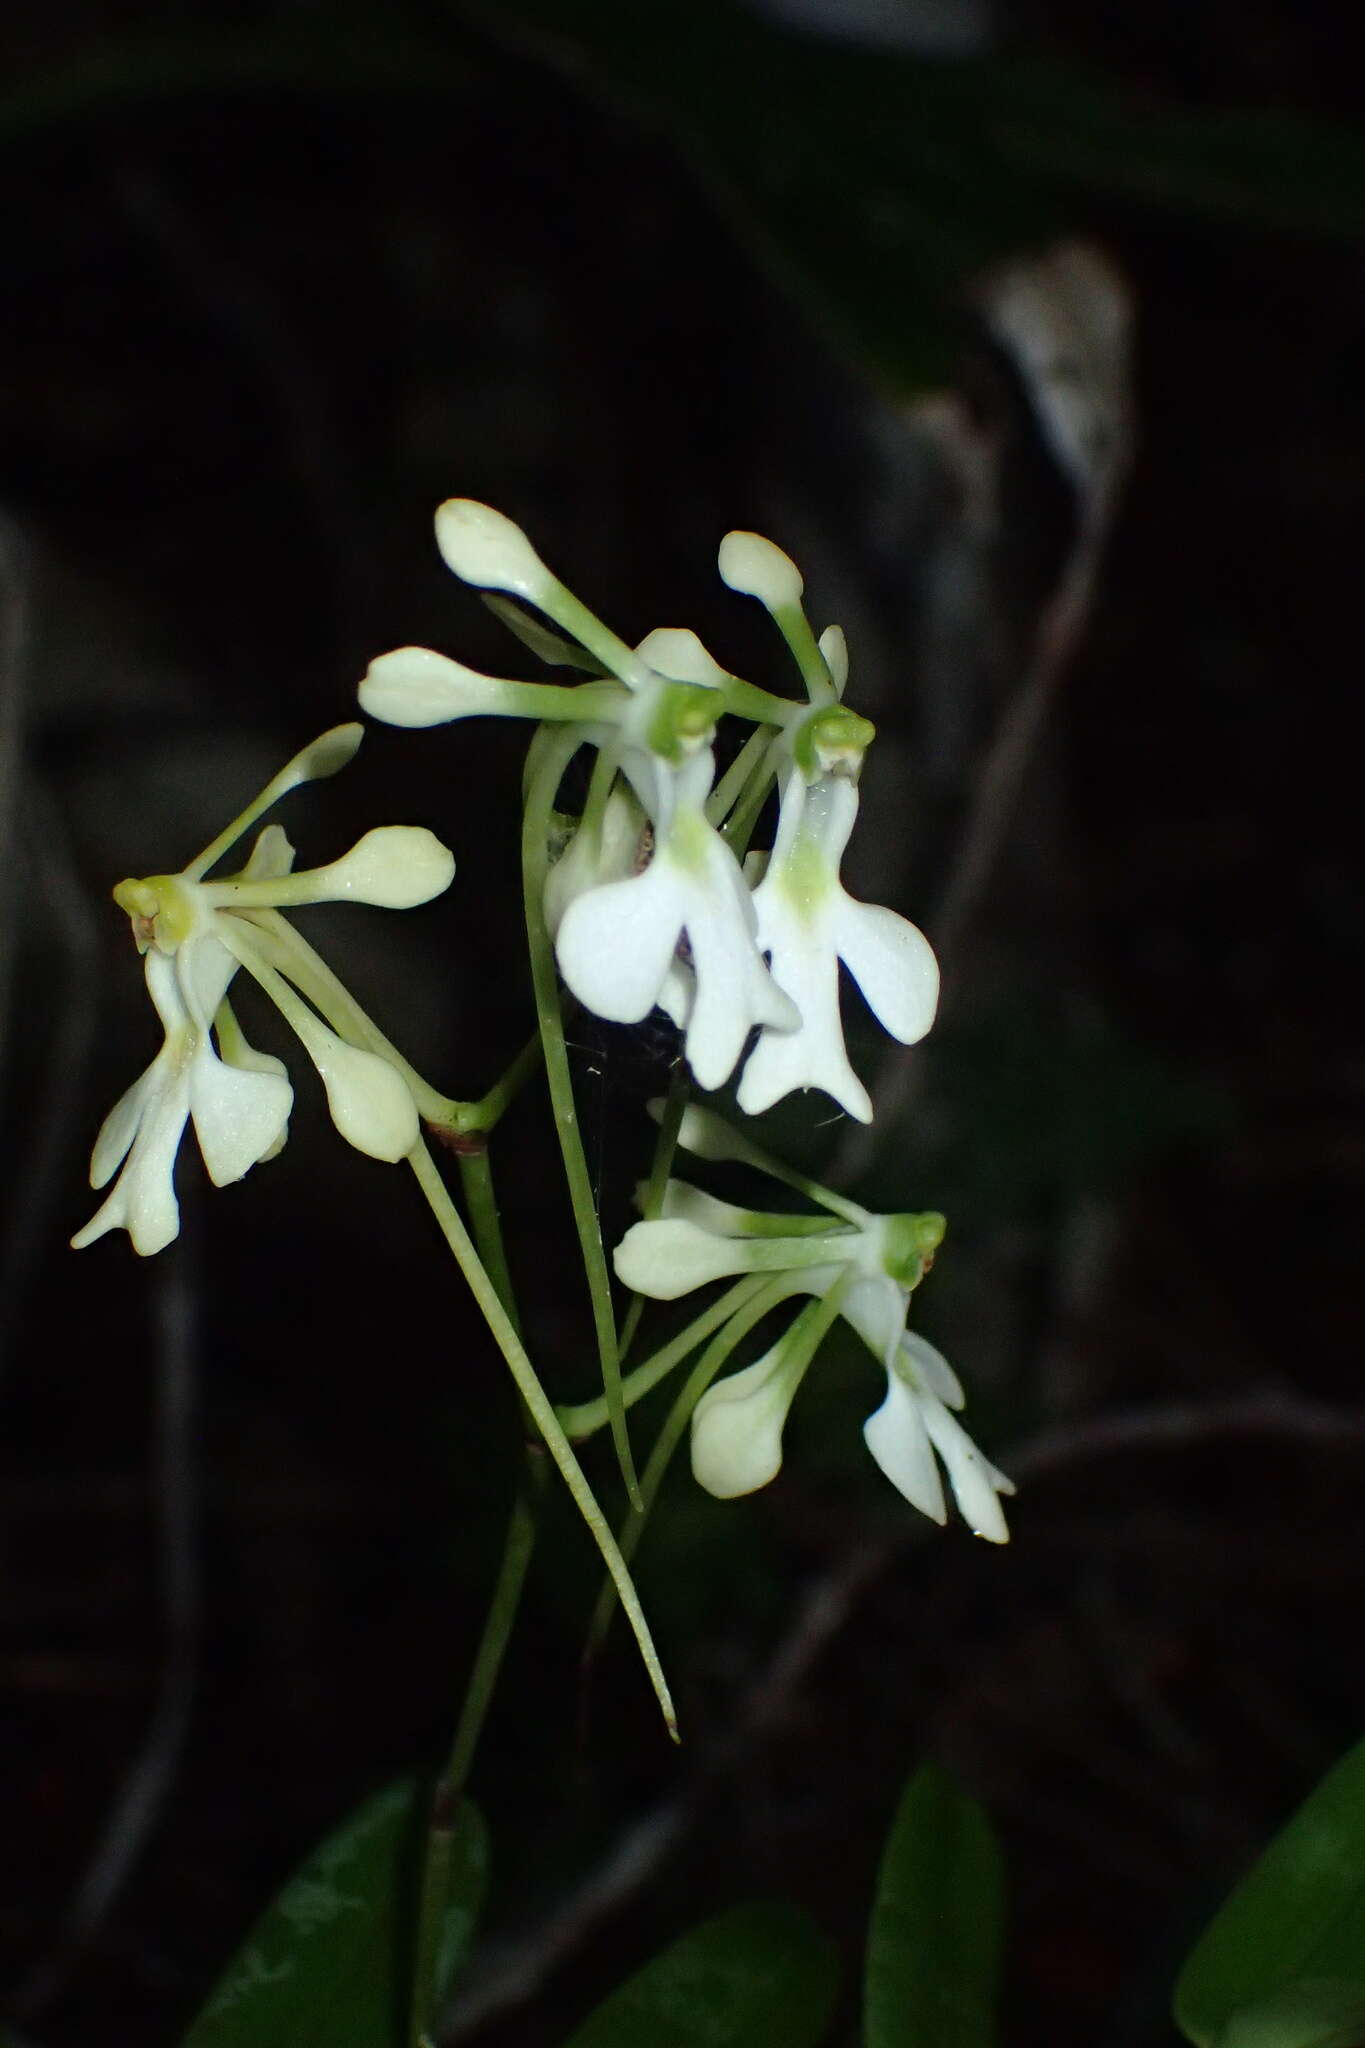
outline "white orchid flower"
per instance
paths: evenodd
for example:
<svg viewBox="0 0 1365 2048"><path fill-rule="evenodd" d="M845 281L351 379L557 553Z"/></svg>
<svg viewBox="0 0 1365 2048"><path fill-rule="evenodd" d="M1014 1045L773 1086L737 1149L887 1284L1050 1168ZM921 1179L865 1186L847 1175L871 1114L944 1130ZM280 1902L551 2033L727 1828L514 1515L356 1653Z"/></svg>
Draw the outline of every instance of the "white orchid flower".
<svg viewBox="0 0 1365 2048"><path fill-rule="evenodd" d="M449 851L424 828L390 827L370 831L345 855L325 867L293 874L293 851L279 826L266 827L241 873L207 880L208 871L272 803L299 783L335 773L354 754L363 730L353 723L330 731L295 757L225 832L181 873L121 882L114 899L129 915L165 1040L154 1060L105 1119L92 1154L91 1185L100 1189L119 1174L107 1199L71 1243L81 1249L112 1229L126 1228L136 1251L147 1256L165 1247L179 1231L173 1170L186 1124L192 1121L209 1176L216 1186L235 1181L284 1143L294 1093L281 1061L250 1048L225 997L239 966L245 966L281 1009L319 1071L337 1129L357 1148L383 1160L402 1159L418 1139L417 1111L407 1084L390 1060L339 1035L289 984L296 979L316 998L327 971L279 915L281 907L346 899L402 909L427 901L448 886L455 867Z"/></svg>
<svg viewBox="0 0 1365 2048"><path fill-rule="evenodd" d="M981 1455L952 1411L964 1405L962 1387L941 1354L906 1327L911 1295L931 1265L946 1226L937 1212L879 1216L798 1176L775 1169L823 1203L826 1216L776 1214L739 1208L674 1179L666 1184L660 1217L632 1225L615 1252L615 1268L625 1286L656 1299L674 1299L717 1279L763 1274L786 1280L790 1294L824 1297L838 1287L837 1310L873 1352L888 1376L886 1397L864 1427L864 1440L882 1472L911 1504L941 1525L947 1512L936 1457L973 1532L997 1544L1009 1539L998 1495L1013 1492L1012 1483ZM809 1360L787 1332L759 1361L709 1388L695 1406L693 1424L693 1473L706 1489L727 1498L768 1483L780 1467L785 1419ZM774 1169L775 1164L711 1113L691 1108L683 1118L679 1143L704 1158L737 1160Z"/></svg>
<svg viewBox="0 0 1365 2048"><path fill-rule="evenodd" d="M800 1011L800 1028L789 1032L764 1031L746 1065L737 1098L744 1113L756 1116L798 1088L820 1087L859 1121L870 1122L873 1105L847 1058L840 1015L839 965L842 960L882 1025L903 1044L914 1043L928 1033L938 1006L939 972L932 948L917 927L888 908L857 902L842 885L838 870L859 809L855 776L838 768L809 778L794 760L786 775L774 848L754 896L759 948L770 956L773 975Z"/></svg>
<svg viewBox="0 0 1365 2048"><path fill-rule="evenodd" d="M566 687L484 676L432 650L404 647L375 659L360 687L360 702L371 714L398 725L429 725L483 714L577 725L606 768L577 832L548 875L545 910L563 980L586 1009L611 1022L638 1023L661 1003L683 1031L686 1055L701 1088L716 1089L731 1076L752 1030L795 1031L801 1016L762 958L752 895L733 850L705 813L714 778L713 731L736 689L747 692L746 702L778 715L778 703L727 674L690 630L657 628L632 650L607 630L546 568L521 530L502 515L471 501L451 500L437 514L438 545L450 568L473 585L510 592L535 604L608 670L607 679ZM635 796L649 827L629 845L629 809L615 779L619 775Z"/></svg>

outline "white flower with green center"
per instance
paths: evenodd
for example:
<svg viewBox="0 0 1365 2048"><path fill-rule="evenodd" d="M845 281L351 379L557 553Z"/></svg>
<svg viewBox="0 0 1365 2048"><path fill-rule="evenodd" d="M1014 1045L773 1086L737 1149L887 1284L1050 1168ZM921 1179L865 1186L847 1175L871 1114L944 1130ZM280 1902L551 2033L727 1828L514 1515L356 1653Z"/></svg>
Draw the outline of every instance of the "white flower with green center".
<svg viewBox="0 0 1365 2048"><path fill-rule="evenodd" d="M216 1186L231 1183L278 1150L286 1137L293 1092L282 1062L248 1046L226 997L237 968L244 967L275 1002L302 1042L323 1080L332 1117L350 1144L387 1162L404 1158L419 1138L417 1112L406 1081L388 1057L344 1037L317 1010L352 1008L326 967L279 913L286 907L345 899L403 909L427 901L449 886L455 867L448 850L425 828L389 826L368 832L346 855L322 868L292 874L293 851L278 825L265 828L241 872L209 880L207 874L273 802L298 784L335 773L354 755L363 729L352 724L333 729L296 756L239 817L181 872L121 882L113 898L129 916L165 1041L151 1064L108 1115L93 1148L90 1183L98 1190L119 1176L96 1216L71 1240L80 1249L112 1229L126 1228L136 1251L149 1255L167 1246L180 1228L173 1169L187 1122L192 1122L209 1175Z"/></svg>
<svg viewBox="0 0 1365 2048"><path fill-rule="evenodd" d="M817 711L797 741L785 778L774 848L754 897L759 948L770 956L773 976L800 1010L800 1029L786 1032L763 1031L746 1065L737 1096L745 1114L758 1115L798 1088L819 1087L864 1123L872 1118L871 1100L847 1058L840 1013L839 966L842 960L882 1025L903 1044L915 1043L930 1030L937 1007L940 976L932 947L915 925L886 907L860 903L845 890L838 871L858 812L857 776L870 727L851 712L839 708Z"/></svg>
<svg viewBox="0 0 1365 2048"><path fill-rule="evenodd" d="M716 1090L728 1079L754 1026L793 1030L800 1017L763 962L757 942L753 901L734 852L704 814L715 767L709 744L672 764L634 745L622 749L621 766L651 821L653 852L641 872L585 890L570 904L559 925L555 949L566 984L587 1008L610 1021L635 1024L662 1002L685 1032L685 1052L699 1087Z"/></svg>
<svg viewBox="0 0 1365 2048"><path fill-rule="evenodd" d="M713 737L717 720L737 699L775 719L784 713L781 703L726 674L691 631L657 628L633 650L615 637L546 568L519 527L487 507L452 499L437 514L437 542L448 565L467 582L526 598L575 639L558 642L535 622L515 621L518 632L550 660L606 669L606 677L569 687L487 677L429 649L401 648L374 660L359 690L362 708L391 723L418 727L477 715L512 716L579 727L583 742L598 748L599 762L579 832L552 871L545 908L563 981L587 1009L611 1022L638 1023L662 1003L684 1031L685 1052L700 1087L717 1089L730 1077L752 1029L795 1030L801 1017L762 959L752 896L734 852L706 813L714 775ZM632 859L621 832L624 814L612 798L618 775L631 787L650 829Z"/></svg>
<svg viewBox="0 0 1365 2048"><path fill-rule="evenodd" d="M757 1164L818 1199L825 1216L775 1214L738 1208L677 1180L667 1182L660 1217L631 1226L615 1252L616 1272L626 1286L655 1299L675 1299L716 1279L765 1274L795 1296L827 1297L872 1351L887 1374L886 1398L864 1426L864 1441L883 1473L911 1504L941 1525L947 1517L940 1462L966 1521L975 1533L997 1544L1009 1539L998 1496L1014 1492L1011 1482L982 1456L952 1412L964 1404L962 1388L947 1363L927 1341L905 1330L911 1294L926 1274L944 1234L944 1219L935 1212L879 1216L781 1167L709 1112L691 1109L684 1116L678 1142L703 1158ZM795 1324L757 1362L706 1389L692 1415L693 1473L705 1489L726 1499L766 1485L780 1469L785 1419L812 1356Z"/></svg>

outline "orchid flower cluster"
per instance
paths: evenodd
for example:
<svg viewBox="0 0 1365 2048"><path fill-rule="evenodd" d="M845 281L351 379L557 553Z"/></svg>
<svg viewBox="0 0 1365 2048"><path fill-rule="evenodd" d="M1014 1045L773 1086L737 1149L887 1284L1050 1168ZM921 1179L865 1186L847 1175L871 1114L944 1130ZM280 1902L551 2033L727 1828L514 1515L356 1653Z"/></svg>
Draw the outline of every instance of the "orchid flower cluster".
<svg viewBox="0 0 1365 2048"><path fill-rule="evenodd" d="M610 1022L637 1023L661 1005L683 1032L687 1060L698 1086L715 1091L731 1079L756 1031L736 1098L745 1115L758 1114L798 1088L819 1087L859 1120L871 1121L871 1101L847 1058L839 1012L838 969L842 960L887 1031L907 1045L927 1033L937 1006L938 970L929 942L906 918L853 900L839 880L839 864L857 816L859 774L875 729L840 702L849 669L843 634L832 626L816 641L802 609L802 579L788 556L752 532L727 534L718 557L723 581L765 604L796 656L807 694L799 701L772 695L727 672L688 629L655 629L634 650L625 645L551 574L518 526L484 505L455 499L436 514L437 541L445 561L464 582L532 604L568 638L502 603L503 617L552 663L588 671L592 680L565 687L489 677L428 649L403 648L377 658L359 689L362 708L393 725L424 726L480 715L520 717L567 731L564 764L584 744L597 754L586 804L549 879L544 905L564 982L584 1007ZM758 811L774 782L780 791L780 816L771 853L742 865ZM716 784L715 738L725 715L752 727L729 772Z"/></svg>
<svg viewBox="0 0 1365 2048"><path fill-rule="evenodd" d="M238 969L244 967L289 1023L323 1082L332 1119L345 1139L364 1153L391 1163L406 1157L418 1140L418 1110L402 1067L319 957L281 913L287 907L350 899L390 908L412 908L443 892L454 876L454 856L427 828L394 826L372 829L340 859L320 868L292 873L294 850L278 824L264 828L240 872L209 880L209 872L280 798L301 783L331 776L351 760L364 735L353 722L328 731L293 758L241 814L180 873L123 881L113 890L144 960L147 989L166 1035L154 1060L109 1113L96 1139L89 1178L97 1190L119 1176L98 1212L71 1241L79 1250L114 1228L126 1228L136 1252L149 1256L168 1245L180 1229L173 1169L187 1122L192 1122L211 1181L222 1187L280 1151L286 1139L294 1093L282 1061L249 1045L227 996Z"/></svg>
<svg viewBox="0 0 1365 2048"><path fill-rule="evenodd" d="M710 1336L660 1441L664 1455L690 1425L694 1476L711 1494L728 1499L765 1485L780 1468L786 1415L823 1336L842 1317L886 1372L886 1396L863 1430L872 1458L909 1503L939 1523L947 1515L942 1470L970 1528L994 1543L1008 1538L999 1498L1014 1489L972 1444L957 1417L964 1394L950 1366L907 1322L911 1295L929 1269L946 1227L936 1212L879 1216L780 1165L712 1110L692 1106L665 1117L642 1215L614 1251L617 1278L638 1297L672 1301L726 1277L738 1286L679 1339L622 1377L597 1218L581 1233L597 1314L604 1395L576 1409L551 1409L421 1143L421 1123L486 1135L505 1101L504 1084L475 1106L436 1093L403 1059L283 914L293 907L342 898L398 909L428 902L451 882L454 858L424 826L379 827L331 865L293 872L293 850L276 824L263 829L238 872L212 872L288 789L335 772L353 756L362 728L347 724L309 746L183 871L120 883L114 899L129 916L165 1041L106 1120L93 1149L92 1185L116 1184L74 1244L123 1227L140 1253L157 1252L177 1234L174 1160L191 1122L213 1183L237 1180L284 1144L293 1094L282 1062L247 1043L227 994L240 967L279 1008L322 1077L333 1121L349 1143L382 1160L409 1159L461 1263L527 1402L586 1516L600 1518L569 1444L611 1419L626 1480L634 1488L624 1411ZM840 629L811 630L798 569L774 543L754 533L730 532L718 552L722 581L765 606L795 660L803 694L777 695L726 670L688 629L658 628L630 648L558 580L517 525L483 504L453 499L435 517L440 554L540 658L577 678L560 684L488 676L429 648L403 647L376 658L358 689L363 710L395 726L424 727L485 715L533 724L522 829L528 932L551 1093L564 1029L553 987L548 1021L538 957L590 1013L626 1025L661 1007L677 1026L693 1082L708 1093L731 1087L739 1115L756 1116L799 1090L820 1089L853 1118L870 1122L873 1105L846 1052L840 1006L841 965L887 1032L906 1045L926 1034L937 1010L938 966L925 936L895 911L855 900L839 877L874 727L844 703L849 658ZM675 1144L704 1161L755 1166L813 1199L816 1215L742 1209L670 1175ZM725 1378L715 1377L748 1332L785 1300L806 1302L765 1354ZM592 757L581 805L560 811L569 766L584 748ZM555 1108L572 1191L572 1100ZM768 851L750 845L774 792L777 818ZM625 1588L623 1555L595 1529L619 1591Z"/></svg>

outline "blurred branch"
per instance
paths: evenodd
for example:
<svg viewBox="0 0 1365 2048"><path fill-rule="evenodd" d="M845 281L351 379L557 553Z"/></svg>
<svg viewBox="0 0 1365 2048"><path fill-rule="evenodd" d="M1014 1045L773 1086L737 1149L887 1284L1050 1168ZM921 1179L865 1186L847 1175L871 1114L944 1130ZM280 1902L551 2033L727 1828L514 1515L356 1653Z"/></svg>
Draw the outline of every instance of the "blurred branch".
<svg viewBox="0 0 1365 2048"><path fill-rule="evenodd" d="M1073 490L1077 523L1060 578L1038 618L1025 671L1004 705L974 783L966 818L931 932L943 979L941 1010L952 1003L965 943L983 905L1016 815L1019 796L1050 712L1093 609L1106 542L1132 454L1132 402L1130 385L1131 299L1124 281L1104 253L1086 243L1065 242L1036 259L1009 265L983 280L975 296L987 328L1020 374L1042 437ZM960 479L967 515L975 522L996 520L999 454L956 401L939 397L917 409ZM916 1046L890 1051L876 1089L877 1125L849 1127L833 1165L837 1181L855 1180L868 1168L885 1133L892 1131L914 1102L923 1069Z"/></svg>

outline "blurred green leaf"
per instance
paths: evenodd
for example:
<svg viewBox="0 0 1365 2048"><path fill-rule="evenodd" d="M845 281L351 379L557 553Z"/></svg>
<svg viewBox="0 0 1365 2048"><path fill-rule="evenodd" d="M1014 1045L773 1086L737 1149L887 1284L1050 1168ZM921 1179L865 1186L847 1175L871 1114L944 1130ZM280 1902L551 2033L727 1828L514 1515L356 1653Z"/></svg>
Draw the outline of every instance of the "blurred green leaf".
<svg viewBox="0 0 1365 2048"><path fill-rule="evenodd" d="M566 2048L772 2048L815 2048L827 2023L836 1990L837 1965L831 1943L805 1914L783 1904L755 1904L734 1909L690 1931L617 1989L574 2034Z"/></svg>
<svg viewBox="0 0 1365 2048"><path fill-rule="evenodd" d="M1365 2041L1365 1982L1347 1983L1311 1980L1235 2015L1219 2039L1218 2048L1360 2048Z"/></svg>
<svg viewBox="0 0 1365 2048"><path fill-rule="evenodd" d="M924 1766L914 1774L903 1796L884 1853L869 1934L865 1984L865 2048L993 2048L1003 1926L1004 1879L999 1849L983 1810L935 1766Z"/></svg>
<svg viewBox="0 0 1365 2048"><path fill-rule="evenodd" d="M1196 2048L1222 2048L1234 2018L1249 2008L1320 1986L1358 1986L1365 1961L1365 1744L1363 1740L1328 1773L1235 1890L1188 1957L1175 1988L1175 2020Z"/></svg>
<svg viewBox="0 0 1365 2048"><path fill-rule="evenodd" d="M613 0L488 0L421 17L356 6L232 30L209 17L191 33L172 26L91 42L70 64L17 80L0 97L0 140L14 142L116 111L247 90L323 95L507 93L509 127L518 119L514 86L487 65L468 25L556 67L570 84L659 129L686 154L733 223L839 343L864 358L894 389L915 389L944 371L953 349L950 316L964 282L993 260L1088 225L1095 197L1187 218L1299 233L1357 237L1365 228L1365 131L1283 109L1202 109L1156 98L1065 64L1013 53L934 59L788 30L733 0L658 0L634 9Z"/></svg>
<svg viewBox="0 0 1365 2048"><path fill-rule="evenodd" d="M733 223L844 345L863 355L896 388L920 386L948 345L944 319L968 277L992 260L1087 223L1095 195L1187 216L1304 233L1356 236L1365 228L1365 135L1347 126L1273 109L1204 110L1158 100L1065 64L1008 53L969 58L928 58L785 29L735 0L655 0L648 9L623 8L614 0L501 0L469 11L500 36L521 37L583 84L594 82L673 135L731 213Z"/></svg>
<svg viewBox="0 0 1365 2048"><path fill-rule="evenodd" d="M430 1790L417 1780L403 1780L372 1797L314 1851L258 1921L187 2035L182 2048L376 2048L405 2048L417 1891ZM484 1890L487 1856L485 1828L476 1808L465 1799L454 1825L438 1977L438 1995L444 1995L467 1951Z"/></svg>

